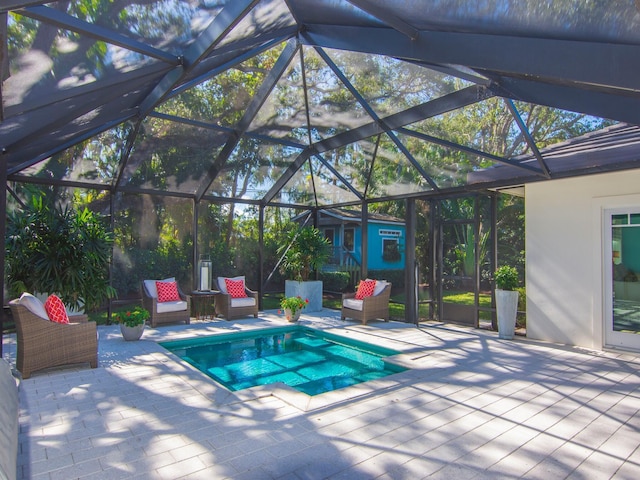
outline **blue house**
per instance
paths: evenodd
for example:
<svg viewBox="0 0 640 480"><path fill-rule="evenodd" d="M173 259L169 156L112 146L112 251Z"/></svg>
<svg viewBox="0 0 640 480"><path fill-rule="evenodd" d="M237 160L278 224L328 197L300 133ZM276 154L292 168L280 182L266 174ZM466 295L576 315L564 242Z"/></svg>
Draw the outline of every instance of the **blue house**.
<svg viewBox="0 0 640 480"><path fill-rule="evenodd" d="M359 269L362 262L362 251L361 247L362 231L362 221L360 211L338 208L321 210L319 215L318 228L322 231L333 247L333 257L328 263L329 268L335 270L342 270ZM404 270L404 247L406 243L406 231L404 221L393 216L369 212L367 225L368 237L368 253L367 270Z"/></svg>

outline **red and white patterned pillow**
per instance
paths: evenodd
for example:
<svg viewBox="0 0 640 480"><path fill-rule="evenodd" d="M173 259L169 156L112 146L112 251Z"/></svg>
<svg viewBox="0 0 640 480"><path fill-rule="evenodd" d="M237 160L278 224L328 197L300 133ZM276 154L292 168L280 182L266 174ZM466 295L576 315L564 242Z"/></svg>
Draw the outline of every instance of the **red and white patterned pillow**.
<svg viewBox="0 0 640 480"><path fill-rule="evenodd" d="M51 321L63 324L69 324L69 319L64 304L60 298L53 294L46 299L44 306L48 316Z"/></svg>
<svg viewBox="0 0 640 480"><path fill-rule="evenodd" d="M365 298L365 297L369 297L373 295L373 292L376 284L376 280L362 280L359 285L355 297L356 299L361 300Z"/></svg>
<svg viewBox="0 0 640 480"><path fill-rule="evenodd" d="M158 302L161 303L181 300L177 287L177 282L166 282L156 281L156 286L158 297Z"/></svg>
<svg viewBox="0 0 640 480"><path fill-rule="evenodd" d="M233 298L243 298L247 297L243 280L233 280L225 277L225 283L229 294Z"/></svg>

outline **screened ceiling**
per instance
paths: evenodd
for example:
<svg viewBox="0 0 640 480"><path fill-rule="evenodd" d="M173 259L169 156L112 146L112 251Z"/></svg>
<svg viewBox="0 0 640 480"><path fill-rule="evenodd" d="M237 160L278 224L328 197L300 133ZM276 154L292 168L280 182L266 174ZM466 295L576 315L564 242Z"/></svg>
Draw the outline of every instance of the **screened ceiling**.
<svg viewBox="0 0 640 480"><path fill-rule="evenodd" d="M326 206L511 185L521 178L533 181L586 173L585 169L544 158L551 145L599 129L640 122L640 2L616 0L487 0L483 1L313 0L70 0L54 2L3 0L0 9L2 100L0 147L9 179L142 193L157 193L202 199L279 205ZM623 164L610 161L593 166L597 171L638 166L627 158Z"/></svg>

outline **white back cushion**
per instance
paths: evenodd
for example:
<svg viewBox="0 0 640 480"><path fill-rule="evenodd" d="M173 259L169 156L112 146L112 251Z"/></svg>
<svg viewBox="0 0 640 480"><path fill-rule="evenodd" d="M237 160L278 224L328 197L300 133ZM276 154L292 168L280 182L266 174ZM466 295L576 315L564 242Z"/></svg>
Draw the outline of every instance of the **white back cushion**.
<svg viewBox="0 0 640 480"><path fill-rule="evenodd" d="M149 297L156 298L158 297L156 285L156 281L167 282L173 282L175 281L175 277L171 277L163 280L144 280L144 285L146 290Z"/></svg>
<svg viewBox="0 0 640 480"><path fill-rule="evenodd" d="M221 292L221 293L228 294L227 288L226 285L225 278L229 278L231 280L235 281L242 280L244 285L246 285L245 278L245 276L237 276L235 277L218 277L218 287Z"/></svg>
<svg viewBox="0 0 640 480"><path fill-rule="evenodd" d="M45 320L50 320L47 314L43 304L40 300L31 294L26 292L24 292L21 296L18 303L28 309L32 313Z"/></svg>
<svg viewBox="0 0 640 480"><path fill-rule="evenodd" d="M376 296L380 294L388 284L388 282L383 280L377 280L374 288L373 295L374 296Z"/></svg>

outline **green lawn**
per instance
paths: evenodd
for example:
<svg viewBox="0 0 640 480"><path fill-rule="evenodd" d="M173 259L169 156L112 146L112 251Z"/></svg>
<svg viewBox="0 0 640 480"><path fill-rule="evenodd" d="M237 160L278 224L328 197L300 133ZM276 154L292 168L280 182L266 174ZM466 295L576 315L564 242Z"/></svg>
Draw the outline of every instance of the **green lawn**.
<svg viewBox="0 0 640 480"><path fill-rule="evenodd" d="M474 305L475 300L473 292L448 292L443 295L443 300L448 303L471 305ZM479 294L479 304L481 307L490 308L491 306L491 295L487 294Z"/></svg>

